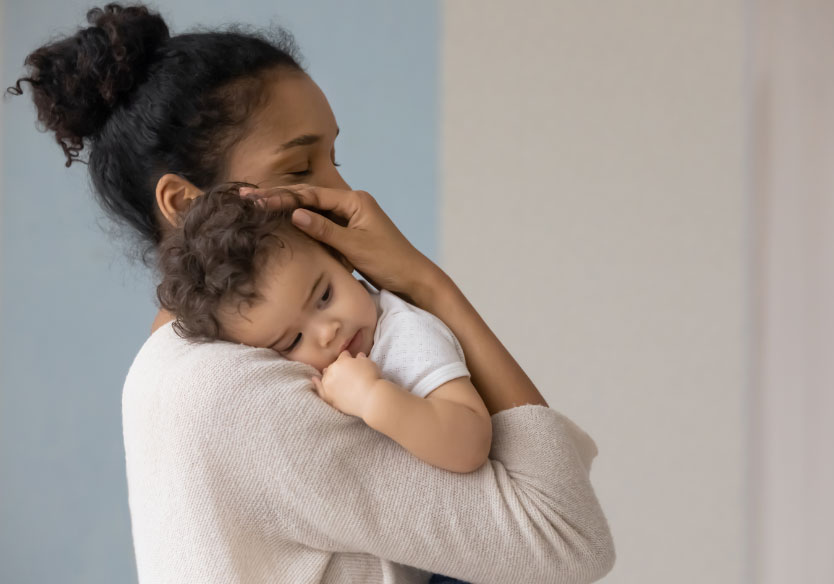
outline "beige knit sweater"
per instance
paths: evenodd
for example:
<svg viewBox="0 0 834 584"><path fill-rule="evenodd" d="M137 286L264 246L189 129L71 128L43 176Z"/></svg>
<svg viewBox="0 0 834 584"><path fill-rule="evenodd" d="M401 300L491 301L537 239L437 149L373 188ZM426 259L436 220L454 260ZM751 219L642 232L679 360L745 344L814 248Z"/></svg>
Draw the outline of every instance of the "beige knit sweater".
<svg viewBox="0 0 834 584"><path fill-rule="evenodd" d="M128 373L123 392L123 423L132 532L140 584L289 583L426 583L432 571L476 583L571 583L596 581L611 569L615 556L609 529L589 481L589 468L597 449L592 440L564 416L543 406L521 406L492 416L494 436L489 462L476 472L460 475L426 464L360 420L331 408L313 393L308 366L283 360L271 351L227 343L192 344L176 336L169 322L154 333L142 347Z"/></svg>

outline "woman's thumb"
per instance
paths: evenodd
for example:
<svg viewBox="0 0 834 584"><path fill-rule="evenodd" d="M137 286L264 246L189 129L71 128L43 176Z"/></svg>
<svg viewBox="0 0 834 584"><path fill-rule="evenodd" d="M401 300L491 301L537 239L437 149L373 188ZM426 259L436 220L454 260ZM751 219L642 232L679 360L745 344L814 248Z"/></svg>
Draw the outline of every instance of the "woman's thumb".
<svg viewBox="0 0 834 584"><path fill-rule="evenodd" d="M322 242L335 247L333 240L336 229L340 227L331 221L317 213L312 212L304 209L296 209L292 215L292 223L307 234Z"/></svg>

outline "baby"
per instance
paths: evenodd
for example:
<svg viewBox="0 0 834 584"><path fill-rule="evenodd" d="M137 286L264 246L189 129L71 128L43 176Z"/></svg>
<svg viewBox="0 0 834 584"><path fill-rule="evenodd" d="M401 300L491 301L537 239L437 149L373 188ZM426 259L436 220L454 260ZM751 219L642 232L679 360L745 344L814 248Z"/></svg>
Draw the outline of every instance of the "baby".
<svg viewBox="0 0 834 584"><path fill-rule="evenodd" d="M321 374L312 378L318 395L344 413L361 417L368 425L385 434L427 463L455 472L470 472L482 467L490 451L492 430L489 413L469 378L462 350L453 333L437 318L385 290L378 292L352 275L352 266L337 252L316 241L293 226L290 219L294 206L269 211L252 199L239 197L239 183L220 186L195 199L173 233L161 244L159 262L163 280L156 291L162 306L177 316L173 329L181 336L197 340L225 340L273 350L285 358L309 364Z"/></svg>

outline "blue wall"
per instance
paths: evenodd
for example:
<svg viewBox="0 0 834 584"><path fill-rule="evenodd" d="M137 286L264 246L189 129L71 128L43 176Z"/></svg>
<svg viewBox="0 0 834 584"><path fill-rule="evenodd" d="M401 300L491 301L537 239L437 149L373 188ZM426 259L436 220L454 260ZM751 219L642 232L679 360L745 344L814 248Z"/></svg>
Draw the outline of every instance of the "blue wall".
<svg viewBox="0 0 834 584"><path fill-rule="evenodd" d="M155 310L151 277L141 265L125 261L121 239L105 234L108 224L92 201L84 165L63 166L63 154L51 135L36 132L34 111L28 96L3 99L2 174L0 178L0 581L7 583L95 583L130 582L136 580L130 532L121 427L121 386L128 367L147 334ZM321 1L206 3L191 0L168 1L162 12L174 34L198 24L210 27L235 21L264 26L276 21L294 31L311 74L327 93L342 131L336 153L349 184L370 191L418 247L432 257L435 253L437 77L438 12L435 2ZM75 0L5 1L2 35L2 86L10 86L22 71L22 62L29 52L55 35L75 31L90 3Z"/></svg>

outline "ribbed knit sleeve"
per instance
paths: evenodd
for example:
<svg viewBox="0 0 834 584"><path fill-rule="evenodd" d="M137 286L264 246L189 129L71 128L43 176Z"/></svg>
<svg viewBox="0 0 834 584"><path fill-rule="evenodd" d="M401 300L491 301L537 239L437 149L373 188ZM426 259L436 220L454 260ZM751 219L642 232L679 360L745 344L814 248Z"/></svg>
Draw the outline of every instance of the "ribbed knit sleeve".
<svg viewBox="0 0 834 584"><path fill-rule="evenodd" d="M471 474L456 474L422 462L386 436L368 427L362 420L336 411L316 396L308 379L313 369L279 359L270 351L258 349L205 351L200 355L179 356L177 368L167 371L165 384L176 397L165 399L170 409L156 432L178 434L164 446L175 450L187 445L189 463L173 465L182 473L185 465L203 502L189 506L225 519L217 523L233 534L242 555L226 570L238 570L247 561L260 563L245 569L264 578L239 578L234 581L329 581L322 571L310 577L311 555L303 550L328 552L351 560L340 565L362 565L368 574L380 574L369 566L384 560L479 583L575 583L595 581L612 569L614 550L608 526L589 480L590 463L597 451L593 441L567 418L543 406L522 406L493 415L493 444L489 463ZM137 538L136 518L154 494L142 493L133 498L142 471L128 464L134 534ZM128 433L139 429L136 423L128 429L126 412L126 447L130 456ZM390 573L377 581L402 582ZM156 551L162 544L155 541L147 548ZM264 576L272 566L274 579ZM129 409L126 384L125 412ZM408 581L419 581L411 572Z"/></svg>

